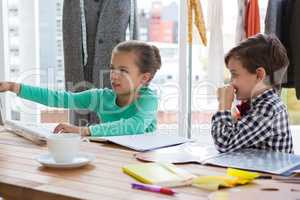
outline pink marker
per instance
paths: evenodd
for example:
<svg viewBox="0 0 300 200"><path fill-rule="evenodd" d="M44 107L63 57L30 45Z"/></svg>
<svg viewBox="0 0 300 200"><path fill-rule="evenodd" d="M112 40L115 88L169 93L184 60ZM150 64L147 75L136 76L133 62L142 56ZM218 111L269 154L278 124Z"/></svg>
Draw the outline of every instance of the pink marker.
<svg viewBox="0 0 300 200"><path fill-rule="evenodd" d="M173 195L177 193L176 192L170 188L157 186L155 185L141 184L133 183L131 184L133 189L135 189L147 191L158 193L169 195Z"/></svg>

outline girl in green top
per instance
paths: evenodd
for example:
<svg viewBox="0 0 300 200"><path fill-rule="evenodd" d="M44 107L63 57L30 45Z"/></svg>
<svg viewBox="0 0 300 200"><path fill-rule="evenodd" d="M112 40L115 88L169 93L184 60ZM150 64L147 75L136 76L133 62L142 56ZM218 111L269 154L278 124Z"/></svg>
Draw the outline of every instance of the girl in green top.
<svg viewBox="0 0 300 200"><path fill-rule="evenodd" d="M44 88L35 87L23 84L19 84L14 82L0 82L0 92L10 91L16 93L19 97L42 104L47 106L54 107L76 109L88 109L96 112L98 116L101 120L100 124L87 127L81 127L63 123L59 124L54 130L54 133L65 132L79 133L84 136L112 136L121 135L142 134L146 132L151 132L155 130L157 121L156 117L158 105L158 98L153 90L148 87L149 82L152 80L156 72L161 67L161 58L158 48L143 42L135 41L126 41L117 45L114 49L112 53L110 77L111 81L112 89L92 89L77 93L62 91L54 91Z"/></svg>

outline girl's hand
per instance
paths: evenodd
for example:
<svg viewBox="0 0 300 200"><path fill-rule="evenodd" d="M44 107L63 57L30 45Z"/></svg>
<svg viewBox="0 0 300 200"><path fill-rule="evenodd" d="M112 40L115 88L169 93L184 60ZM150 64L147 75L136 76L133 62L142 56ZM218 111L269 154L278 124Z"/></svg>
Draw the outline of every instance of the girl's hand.
<svg viewBox="0 0 300 200"><path fill-rule="evenodd" d="M15 93L18 94L20 90L20 84L13 82L0 82L0 92L3 92L10 91Z"/></svg>
<svg viewBox="0 0 300 200"><path fill-rule="evenodd" d="M56 133L61 133L59 132L66 133L78 133L82 135L80 136L89 136L90 134L90 132L88 128L86 127L81 127L72 125L65 123L60 123L60 124L56 126L53 132Z"/></svg>
<svg viewBox="0 0 300 200"><path fill-rule="evenodd" d="M234 90L233 86L229 85L219 88L218 89L218 93L219 109L220 110L224 111L225 110L231 110L232 105L234 98Z"/></svg>
<svg viewBox="0 0 300 200"><path fill-rule="evenodd" d="M55 128L53 132L56 133L61 133L59 132L68 133L79 133L79 127L75 126L65 123L62 123L58 124Z"/></svg>

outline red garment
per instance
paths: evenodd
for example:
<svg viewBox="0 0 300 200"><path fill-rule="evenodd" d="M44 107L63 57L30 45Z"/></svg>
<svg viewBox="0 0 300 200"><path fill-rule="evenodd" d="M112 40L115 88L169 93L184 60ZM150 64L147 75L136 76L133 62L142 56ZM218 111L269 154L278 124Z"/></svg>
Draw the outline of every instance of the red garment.
<svg viewBox="0 0 300 200"><path fill-rule="evenodd" d="M245 23L245 30L246 36L247 38L253 35L255 35L260 32L260 16L259 9L258 0L249 0L247 6L246 16Z"/></svg>
<svg viewBox="0 0 300 200"><path fill-rule="evenodd" d="M242 103L236 106L239 112L237 115L237 119L239 119L246 115L248 111L251 107L250 102L248 101L243 101L245 102L240 102Z"/></svg>

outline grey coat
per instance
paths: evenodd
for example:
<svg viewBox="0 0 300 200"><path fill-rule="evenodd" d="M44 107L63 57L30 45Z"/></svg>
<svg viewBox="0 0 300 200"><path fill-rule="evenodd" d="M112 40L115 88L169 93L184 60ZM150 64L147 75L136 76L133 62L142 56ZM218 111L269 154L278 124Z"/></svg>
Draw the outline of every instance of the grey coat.
<svg viewBox="0 0 300 200"><path fill-rule="evenodd" d="M130 17L130 12L131 4L130 0L85 0L85 8L87 28L88 65L83 68L83 58L81 34L81 20L79 0L64 0L63 15L63 38L64 48L65 70L65 78L67 89L77 91L76 86L75 85L83 81L87 81L98 87L110 87L110 83L108 79L101 80L102 84L100 82L100 72L106 73L102 70L107 70L110 64L111 52L114 46L120 42L125 40L125 35L128 25ZM137 39L137 34L134 34L134 39Z"/></svg>
<svg viewBox="0 0 300 200"><path fill-rule="evenodd" d="M300 45L300 19L299 21L300 13L300 0L284 0L281 9L283 9L282 14L281 24L282 28L281 32L282 34L282 42L284 45L286 47L290 62L285 78L283 81L283 87L295 88L297 98L300 99L300 59L299 55Z"/></svg>
<svg viewBox="0 0 300 200"><path fill-rule="evenodd" d="M270 34L272 33L276 35L281 41L282 39L282 21L284 13L285 0L272 0L268 2L268 4L265 21L265 32L266 34Z"/></svg>
<svg viewBox="0 0 300 200"><path fill-rule="evenodd" d="M296 95L298 100L299 99L300 101L300 58L299 54L300 48L300 19L299 21L300 15L300 1L298 0L294 0L293 9L291 17L291 21L289 33L289 41L290 45L288 49L290 56L290 60L289 73L290 77L288 77L288 81L292 79L294 83L293 85L296 90ZM293 73L292 77L291 73Z"/></svg>
<svg viewBox="0 0 300 200"><path fill-rule="evenodd" d="M87 33L87 41L88 57L87 66L83 66L83 53L81 23L80 0L64 0L63 11L63 35L64 53L66 89L75 92L95 87L99 88L110 87L109 72L109 68L112 50L116 44L125 40L126 30L129 24L130 16L132 12L131 7L132 5L135 11L136 11L136 0L85 0L84 2ZM134 26L133 28L132 39L137 39L137 29L136 14L137 12L134 12ZM79 124L71 120L72 123Z"/></svg>

